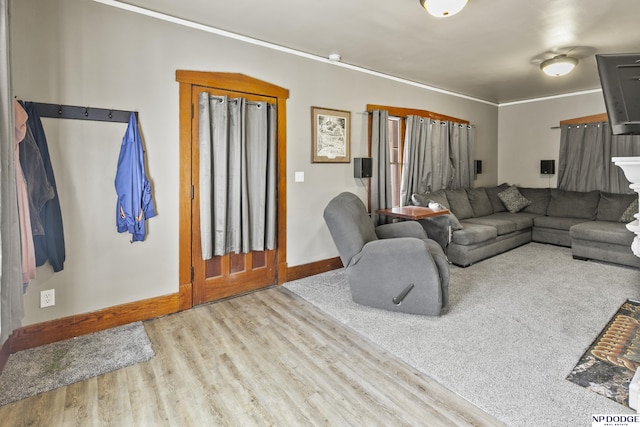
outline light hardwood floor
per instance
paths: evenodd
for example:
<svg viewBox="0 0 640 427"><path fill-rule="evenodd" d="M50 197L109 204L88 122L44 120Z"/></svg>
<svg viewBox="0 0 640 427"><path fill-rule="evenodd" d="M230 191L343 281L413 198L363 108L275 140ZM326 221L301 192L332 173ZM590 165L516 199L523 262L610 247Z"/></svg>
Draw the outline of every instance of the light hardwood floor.
<svg viewBox="0 0 640 427"><path fill-rule="evenodd" d="M5 426L99 426L410 426L499 426L503 424L406 364L356 334L286 289L273 287L258 292L202 306L180 313L145 322L145 326L156 353L155 357L149 361L0 407L0 425Z"/></svg>

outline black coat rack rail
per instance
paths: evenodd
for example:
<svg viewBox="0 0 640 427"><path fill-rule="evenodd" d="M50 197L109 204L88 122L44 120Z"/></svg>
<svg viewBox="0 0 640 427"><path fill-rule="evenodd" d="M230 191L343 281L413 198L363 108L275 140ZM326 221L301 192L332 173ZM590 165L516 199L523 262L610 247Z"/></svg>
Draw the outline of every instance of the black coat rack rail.
<svg viewBox="0 0 640 427"><path fill-rule="evenodd" d="M38 112L41 117L53 118L76 119L83 120L100 121L124 123L128 123L130 118L131 111L97 108L89 107L54 104L33 102ZM133 112L135 113L137 117L137 112Z"/></svg>

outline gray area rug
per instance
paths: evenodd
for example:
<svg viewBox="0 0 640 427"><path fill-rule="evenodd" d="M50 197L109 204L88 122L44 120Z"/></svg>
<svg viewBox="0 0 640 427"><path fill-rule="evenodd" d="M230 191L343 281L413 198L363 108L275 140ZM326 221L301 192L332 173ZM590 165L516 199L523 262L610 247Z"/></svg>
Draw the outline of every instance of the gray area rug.
<svg viewBox="0 0 640 427"><path fill-rule="evenodd" d="M640 298L640 270L600 263L573 260L569 248L531 243L466 268L451 266L450 304L446 314L436 318L388 312L359 305L352 302L345 274L342 269L287 283L284 286L367 338L510 426L591 426L591 414L615 414L634 413L630 409L566 380L567 375L625 300Z"/></svg>
<svg viewBox="0 0 640 427"><path fill-rule="evenodd" d="M14 353L9 358L0 378L0 406L60 387L90 378L128 366L151 359L155 354L151 344L141 321L130 324Z"/></svg>

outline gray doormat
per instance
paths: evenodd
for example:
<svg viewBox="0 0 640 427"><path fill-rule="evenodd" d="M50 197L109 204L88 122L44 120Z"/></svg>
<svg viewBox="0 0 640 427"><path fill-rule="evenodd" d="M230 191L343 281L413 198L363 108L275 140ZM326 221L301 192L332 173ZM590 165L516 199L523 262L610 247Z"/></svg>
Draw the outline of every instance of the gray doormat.
<svg viewBox="0 0 640 427"><path fill-rule="evenodd" d="M96 376L151 359L155 353L141 321L129 324L15 353L11 355L0 377L0 406Z"/></svg>

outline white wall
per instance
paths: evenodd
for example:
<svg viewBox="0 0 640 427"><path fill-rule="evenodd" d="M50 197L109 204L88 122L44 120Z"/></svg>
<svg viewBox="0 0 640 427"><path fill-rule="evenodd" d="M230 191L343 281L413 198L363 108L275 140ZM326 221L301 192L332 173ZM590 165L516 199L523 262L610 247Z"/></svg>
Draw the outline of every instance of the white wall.
<svg viewBox="0 0 640 427"><path fill-rule="evenodd" d="M290 89L287 107L287 259L289 267L338 256L322 218L322 211L330 198L342 191L354 191L364 199L367 191L353 175L353 164L311 164L310 106L349 110L352 114L352 157L367 155L367 119L363 112L367 103L424 109L469 120L477 127L476 158L483 160L484 171L475 185L491 185L497 183L498 107L408 85L195 30L85 0L13 0L12 5L12 66L15 95L24 100L138 111L158 216L148 221L148 240L131 245L128 235L116 233L114 180L119 147L126 125L43 118L62 207L67 253L64 271L53 274L48 264L40 268L25 297L25 325L176 292L178 288L178 220L179 178L178 85L175 81L176 69L242 73ZM56 288L56 307L43 309L37 308L40 290ZM294 171L305 171L305 183L294 183Z"/></svg>
<svg viewBox="0 0 640 427"><path fill-rule="evenodd" d="M540 160L555 159L557 172L560 136L559 121L597 114L606 113L602 92L598 92L516 104L499 108L498 143L498 183L504 182L529 187L556 187L557 179L557 173L552 176L540 175Z"/></svg>

